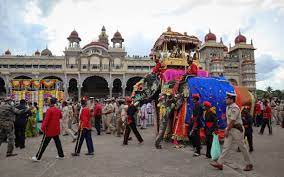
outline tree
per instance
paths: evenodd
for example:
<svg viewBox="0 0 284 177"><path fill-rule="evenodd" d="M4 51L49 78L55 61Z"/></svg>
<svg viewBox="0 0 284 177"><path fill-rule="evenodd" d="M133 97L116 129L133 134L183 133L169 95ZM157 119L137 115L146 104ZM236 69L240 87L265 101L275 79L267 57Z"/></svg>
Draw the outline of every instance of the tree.
<svg viewBox="0 0 284 177"><path fill-rule="evenodd" d="M281 95L281 91L279 90L273 90L275 91L271 91L273 92L271 93L273 97L280 97Z"/></svg>
<svg viewBox="0 0 284 177"><path fill-rule="evenodd" d="M256 93L257 98L263 98L265 96L266 92L267 91L259 90L257 88Z"/></svg>
<svg viewBox="0 0 284 177"><path fill-rule="evenodd" d="M271 94L273 90L272 87L269 86L266 88L266 92L269 94Z"/></svg>

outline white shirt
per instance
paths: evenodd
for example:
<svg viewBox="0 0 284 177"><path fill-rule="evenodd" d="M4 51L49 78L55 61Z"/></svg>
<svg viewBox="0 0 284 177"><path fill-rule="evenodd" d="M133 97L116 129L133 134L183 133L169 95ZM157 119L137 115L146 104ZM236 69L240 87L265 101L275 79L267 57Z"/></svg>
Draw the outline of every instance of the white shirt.
<svg viewBox="0 0 284 177"><path fill-rule="evenodd" d="M148 114L152 114L153 110L153 107L151 103L149 102L147 105L147 112Z"/></svg>

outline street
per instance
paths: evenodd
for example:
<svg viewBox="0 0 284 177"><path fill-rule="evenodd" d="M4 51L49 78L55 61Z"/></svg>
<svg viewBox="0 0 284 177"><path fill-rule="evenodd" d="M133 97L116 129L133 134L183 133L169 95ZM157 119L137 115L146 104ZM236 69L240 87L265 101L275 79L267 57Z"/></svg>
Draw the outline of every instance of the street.
<svg viewBox="0 0 284 177"><path fill-rule="evenodd" d="M122 139L111 135L107 135L97 136L95 130L93 133L93 139L95 146L95 157L85 156L84 154L87 150L85 142L82 147L81 155L78 157L71 157L71 153L74 149L76 143L71 143L72 140L70 136L61 137L64 152L66 157L62 160L55 159L57 152L53 140L52 140L39 163L33 162L28 158L35 155L39 147L42 136L34 138L28 138L26 141L26 150L14 149L18 156L7 158L5 157L7 145L6 143L2 144L0 151L0 177L14 177L18 176L25 177L88 177L96 176L111 177L181 177L190 177L188 176L200 177L283 177L284 151L284 130L279 127L273 127L273 135L269 136L266 129L263 136L257 134L258 130L254 130L254 146L255 150L252 154L252 158L254 162L254 170L250 172L243 172L244 162L240 153L234 151L232 155L236 161L229 160L223 171L217 170L210 166L210 160L206 159L204 154L206 147L204 146L202 150L203 155L199 157L193 157L193 152L190 147L179 149L175 149L171 143L163 143L163 150L158 150L153 147L154 137L154 129L150 128L140 131L144 139L145 143L140 146L132 133L133 140L129 142L129 146L122 146Z"/></svg>

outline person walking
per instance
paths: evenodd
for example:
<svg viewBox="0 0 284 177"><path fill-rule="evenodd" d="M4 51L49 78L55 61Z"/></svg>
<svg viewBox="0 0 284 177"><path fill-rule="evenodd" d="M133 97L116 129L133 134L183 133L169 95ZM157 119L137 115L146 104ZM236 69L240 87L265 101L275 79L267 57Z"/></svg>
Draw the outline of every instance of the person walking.
<svg viewBox="0 0 284 177"><path fill-rule="evenodd" d="M259 127L260 125L261 127L262 121L262 111L261 107L262 103L260 99L256 102L254 111L255 121L254 120L255 126Z"/></svg>
<svg viewBox="0 0 284 177"><path fill-rule="evenodd" d="M15 116L16 114L20 114L24 111L13 107L11 104L11 102L12 100L8 97L4 99L4 103L0 105L0 146L6 139L7 137L7 150L6 157L16 156L18 154L14 153L13 153L15 141L14 124L15 120Z"/></svg>
<svg viewBox="0 0 284 177"><path fill-rule="evenodd" d="M190 120L189 137L190 138L192 139L193 146L195 149L194 156L200 156L201 145L200 138L200 128L202 127L202 123L201 121L203 114L203 109L200 103L199 102L199 98L200 98L199 94L193 94L192 96L194 105L192 113L192 116Z"/></svg>
<svg viewBox="0 0 284 177"><path fill-rule="evenodd" d="M106 102L107 102L103 110L103 114L105 115L105 123L107 127L106 134L111 134L112 131L114 133L115 132L115 128L112 124L112 121L114 109L112 104L111 103L111 99L107 99Z"/></svg>
<svg viewBox="0 0 284 177"><path fill-rule="evenodd" d="M226 100L227 107L226 108L227 128L226 127L225 133L224 144L222 153L216 163L211 163L212 166L220 170L223 170L223 164L225 159L229 154L234 144L237 144L242 153L243 156L246 163L246 167L242 170L246 171L250 171L254 169L253 168L252 162L243 140L243 128L242 124L241 113L239 108L237 104L235 103L236 99L236 94L234 93L227 93Z"/></svg>
<svg viewBox="0 0 284 177"><path fill-rule="evenodd" d="M271 124L272 120L271 122L272 116L272 111L270 106L269 105L268 100L266 100L265 99L264 104L263 119L261 128L259 134L261 134L261 136L264 132L264 130L267 124L268 127L269 133L269 135L272 135L272 128Z"/></svg>
<svg viewBox="0 0 284 177"><path fill-rule="evenodd" d="M146 116L147 115L146 117L147 121L150 125L153 125L153 109L152 102L148 102L146 106L147 112Z"/></svg>
<svg viewBox="0 0 284 177"><path fill-rule="evenodd" d="M56 158L60 159L64 158L64 155L60 139L59 137L60 133L60 119L62 119L62 114L60 109L59 109L55 106L57 101L57 99L55 98L51 98L50 101L50 107L47 109L45 117L42 124L41 129L43 133L43 137L38 151L36 155L31 158L32 161L38 162L40 161L43 154L51 139L53 139L55 143L57 150L58 156L57 154Z"/></svg>
<svg viewBox="0 0 284 177"><path fill-rule="evenodd" d="M216 133L216 131L218 131L218 122L216 114L216 110L214 109L213 108L210 102L206 101L203 104L205 111L204 115L205 119L205 133L206 145L207 149L206 152L206 156L207 158L211 158L211 150L213 139L213 133L217 134Z"/></svg>
<svg viewBox="0 0 284 177"><path fill-rule="evenodd" d="M242 115L242 120L245 131L244 134L244 138L247 139L249 146L249 152L252 152L253 150L253 129L252 127L253 123L253 119L249 112L249 109L248 108L244 108L241 115Z"/></svg>
<svg viewBox="0 0 284 177"><path fill-rule="evenodd" d="M92 138L91 133L92 126L91 123L91 115L90 110L87 106L87 104L86 100L82 100L81 102L82 108L80 115L79 132L75 148L75 152L70 155L75 156L79 156L84 139L86 140L87 147L88 151L89 152L84 155L94 155L94 150Z"/></svg>
<svg viewBox="0 0 284 177"><path fill-rule="evenodd" d="M25 135L26 131L26 127L28 120L28 119L32 114L32 113L26 106L26 102L23 98L21 101L20 99L20 106L19 104L16 108L20 110L29 110L27 111L22 112L24 113L19 114L16 116L15 125L15 138L16 136L15 143L15 147L17 148L19 147L21 149L25 148L25 141L26 137Z"/></svg>
<svg viewBox="0 0 284 177"><path fill-rule="evenodd" d="M123 127L122 114L124 104L124 100L123 99L119 99L117 100L118 102L118 111L116 119L117 118L116 122L117 121L116 123L117 135L115 136L120 137L121 137L122 131L124 131Z"/></svg>
<svg viewBox="0 0 284 177"><path fill-rule="evenodd" d="M140 122L141 126L141 129L146 129L147 127L147 104L143 104L141 107L141 112L140 121L141 123Z"/></svg>
<svg viewBox="0 0 284 177"><path fill-rule="evenodd" d="M94 102L94 113L93 111L95 122L95 126L97 133L97 135L101 135L101 129L102 113L102 107L98 100L96 99Z"/></svg>
<svg viewBox="0 0 284 177"><path fill-rule="evenodd" d="M136 124L135 118L134 116L137 111L137 109L132 100L130 97L127 97L125 100L126 104L128 105L127 114L127 123L124 136L123 145L128 145L129 136L132 130L136 137L139 142L139 144L142 144L144 140L143 139L137 129Z"/></svg>
<svg viewBox="0 0 284 177"><path fill-rule="evenodd" d="M31 116L28 118L26 126L25 135L27 137L33 137L37 136L36 125L37 119L36 121L37 112L37 108L32 105L32 102L29 102L28 105L31 112Z"/></svg>
<svg viewBox="0 0 284 177"><path fill-rule="evenodd" d="M66 104L68 104L65 100L62 104L62 111L63 115L62 118L62 122L63 136L70 135L71 135L73 140L71 141L74 142L76 141L76 137L73 132L70 128L69 124L70 124L71 119L70 114L70 107Z"/></svg>

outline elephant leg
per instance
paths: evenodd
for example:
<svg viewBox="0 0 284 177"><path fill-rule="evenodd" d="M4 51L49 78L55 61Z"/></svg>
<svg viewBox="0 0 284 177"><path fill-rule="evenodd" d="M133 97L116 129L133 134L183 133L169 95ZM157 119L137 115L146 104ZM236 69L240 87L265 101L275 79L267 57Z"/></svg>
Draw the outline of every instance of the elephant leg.
<svg viewBox="0 0 284 177"><path fill-rule="evenodd" d="M155 101L155 108L156 118L156 122L157 128L156 126L157 130L156 128L157 133L159 133L160 125L160 114L159 109Z"/></svg>
<svg viewBox="0 0 284 177"><path fill-rule="evenodd" d="M167 121L162 121L162 122L161 126L162 125L161 129L160 129L157 137L156 138L155 142L155 146L157 149L161 149L162 148L161 144L160 144L164 137L165 132L167 128L168 121L166 120Z"/></svg>

